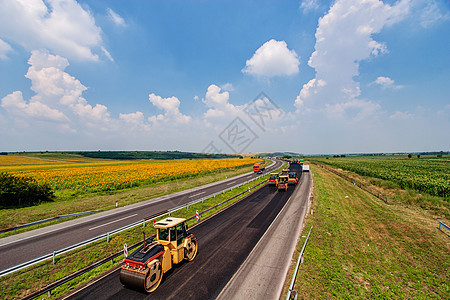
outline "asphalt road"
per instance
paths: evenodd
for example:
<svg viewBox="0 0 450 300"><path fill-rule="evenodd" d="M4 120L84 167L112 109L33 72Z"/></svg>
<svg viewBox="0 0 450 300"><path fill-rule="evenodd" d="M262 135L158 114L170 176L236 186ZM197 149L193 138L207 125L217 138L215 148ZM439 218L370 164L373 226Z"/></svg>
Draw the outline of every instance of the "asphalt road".
<svg viewBox="0 0 450 300"><path fill-rule="evenodd" d="M97 300L106 299L212 299L216 298L250 253L292 194L295 186L290 186L287 192L278 192L275 187L265 186L260 189L234 205L195 227L190 230L197 237L199 245L199 251L197 257L191 262L185 262L177 266L164 275L161 285L155 292L148 294L126 288L119 282L119 269L113 272L68 298L70 299L93 299ZM300 170L300 165L294 165L293 169Z"/></svg>
<svg viewBox="0 0 450 300"><path fill-rule="evenodd" d="M0 240L0 269L2 270L52 252L61 249L97 236L140 220L165 210L170 209L206 196L246 181L257 176L255 173L248 173L247 175L218 182L215 184L210 184L203 188L195 188L184 193L176 193L176 196L165 196L154 199L147 200L136 205L131 205L106 212L103 217L91 216L80 218L66 223L72 226L65 226L64 223L46 227L47 228L20 234L15 236L4 238ZM281 166L281 162L277 161L271 166L266 168L265 173ZM21 238L22 235L26 237Z"/></svg>

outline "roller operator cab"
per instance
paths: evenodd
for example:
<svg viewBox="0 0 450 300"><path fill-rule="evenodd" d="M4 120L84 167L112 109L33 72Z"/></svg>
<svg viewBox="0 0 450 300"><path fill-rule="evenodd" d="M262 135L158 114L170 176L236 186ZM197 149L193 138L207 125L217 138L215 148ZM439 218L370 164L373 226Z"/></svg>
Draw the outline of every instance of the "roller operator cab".
<svg viewBox="0 0 450 300"><path fill-rule="evenodd" d="M161 282L164 273L170 270L172 266L178 264L184 260L191 261L195 258L198 248L197 241L193 234L188 234L187 229L186 220L181 218L167 218L154 224L157 231L156 236L156 240L146 245L145 243L124 260L120 273L120 280L123 285L133 288L143 290L149 293L155 291Z"/></svg>
<svg viewBox="0 0 450 300"><path fill-rule="evenodd" d="M275 186L277 186L278 185L279 175L278 173L270 173L270 176L268 180L268 185Z"/></svg>
<svg viewBox="0 0 450 300"><path fill-rule="evenodd" d="M289 179L288 175L280 175L278 185L277 184L278 191L283 191L281 190L287 191L288 189L288 179Z"/></svg>
<svg viewBox="0 0 450 300"><path fill-rule="evenodd" d="M289 172L288 184L294 184L294 185L298 183L298 177L296 172Z"/></svg>

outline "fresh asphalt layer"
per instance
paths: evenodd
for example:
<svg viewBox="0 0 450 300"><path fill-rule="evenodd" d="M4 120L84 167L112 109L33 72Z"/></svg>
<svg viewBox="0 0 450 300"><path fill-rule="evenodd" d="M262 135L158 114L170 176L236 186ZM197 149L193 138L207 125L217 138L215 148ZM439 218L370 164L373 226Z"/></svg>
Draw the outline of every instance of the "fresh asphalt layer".
<svg viewBox="0 0 450 300"><path fill-rule="evenodd" d="M292 279L287 277L292 258L296 248L298 240L303 229L304 219L310 207L310 198L312 190L312 185L310 173L304 172L302 178L290 199L255 247L252 252L223 290L218 298L219 300L232 299L280 299L285 281Z"/></svg>
<svg viewBox="0 0 450 300"><path fill-rule="evenodd" d="M35 258L109 232L158 213L215 193L230 187L244 182L256 177L257 175L252 172L244 174L228 179L183 191L155 198L134 204L107 211L57 224L0 239L0 269L3 270ZM266 168L265 173L282 166L282 161L278 161Z"/></svg>
<svg viewBox="0 0 450 300"><path fill-rule="evenodd" d="M260 297L252 297L252 289L256 290L254 295L267 295L272 299L279 298L268 294L267 290L273 289L280 290L285 280L286 275L299 233L298 220L291 220L301 217L296 215L300 212L292 203L302 202L307 203L309 196L311 182L309 174L302 176L297 188L290 186L287 192L278 192L276 188L267 185L238 202L229 208L202 222L189 230L198 238L199 250L197 257L191 262L183 262L164 275L161 285L155 292L148 294L126 288L119 282L119 270L114 271L68 298L71 299L216 299L219 295L223 299L269 299L264 296ZM278 255L268 252L266 257L262 257L263 264L259 270L261 278L253 271L253 277L247 277L252 272L242 271L249 265L259 264L258 260L254 260L254 255L267 254L262 249L267 247L279 252ZM232 282L237 280L246 282L256 280L256 285L252 287L250 291L244 285L236 286ZM276 234L287 230L284 237L278 238ZM283 243L281 252L274 244ZM297 170L301 175L300 165L292 165ZM270 268L278 269L271 273ZM286 217L288 222L281 222ZM256 293L261 288L264 292Z"/></svg>

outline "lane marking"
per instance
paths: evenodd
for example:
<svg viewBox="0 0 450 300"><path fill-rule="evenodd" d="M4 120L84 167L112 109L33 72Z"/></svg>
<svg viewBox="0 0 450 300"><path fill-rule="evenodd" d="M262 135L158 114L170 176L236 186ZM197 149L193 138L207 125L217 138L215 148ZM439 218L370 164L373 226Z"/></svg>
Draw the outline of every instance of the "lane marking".
<svg viewBox="0 0 450 300"><path fill-rule="evenodd" d="M133 217L137 215L137 212L136 214L130 215L126 217L124 217L120 219L115 220L101 225L90 228L89 231L92 230L108 225L114 223L128 218Z"/></svg>
<svg viewBox="0 0 450 300"><path fill-rule="evenodd" d="M194 195L188 197L188 198L192 198L203 194L207 192L205 191L198 193Z"/></svg>
<svg viewBox="0 0 450 300"><path fill-rule="evenodd" d="M229 185L236 183L236 181L234 181L232 182L226 184Z"/></svg>

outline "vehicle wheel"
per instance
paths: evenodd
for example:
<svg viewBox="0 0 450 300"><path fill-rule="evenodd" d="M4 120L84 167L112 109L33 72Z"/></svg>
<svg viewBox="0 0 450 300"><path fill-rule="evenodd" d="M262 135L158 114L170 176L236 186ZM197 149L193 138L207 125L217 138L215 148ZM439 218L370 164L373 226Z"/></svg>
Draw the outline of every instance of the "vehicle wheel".
<svg viewBox="0 0 450 300"><path fill-rule="evenodd" d="M149 272L148 272L144 283L145 287L144 287L147 292L150 293L157 289L158 285L159 286L162 279L163 272L162 271L161 262L157 259L154 260L148 264L149 268Z"/></svg>
<svg viewBox="0 0 450 300"><path fill-rule="evenodd" d="M197 253L198 249L197 242L195 239L190 239L185 248L185 259L189 261L192 261L195 257Z"/></svg>

